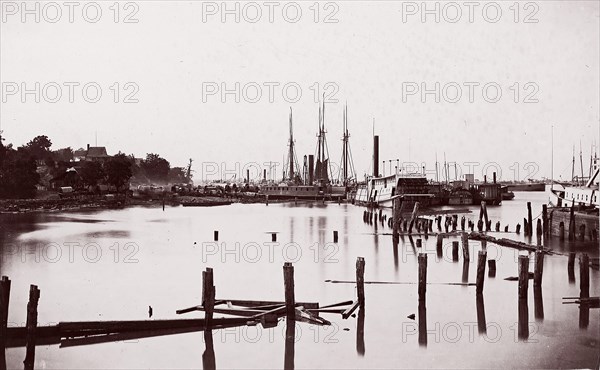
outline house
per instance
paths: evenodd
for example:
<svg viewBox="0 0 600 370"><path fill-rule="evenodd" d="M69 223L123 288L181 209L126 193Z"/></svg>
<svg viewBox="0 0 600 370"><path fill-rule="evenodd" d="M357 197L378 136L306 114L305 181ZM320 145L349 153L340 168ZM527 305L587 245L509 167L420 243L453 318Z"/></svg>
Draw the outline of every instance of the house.
<svg viewBox="0 0 600 370"><path fill-rule="evenodd" d="M111 157L108 155L105 147L92 147L88 144L86 149L81 148L76 150L73 155L76 162L83 161L93 161L98 160L102 161Z"/></svg>

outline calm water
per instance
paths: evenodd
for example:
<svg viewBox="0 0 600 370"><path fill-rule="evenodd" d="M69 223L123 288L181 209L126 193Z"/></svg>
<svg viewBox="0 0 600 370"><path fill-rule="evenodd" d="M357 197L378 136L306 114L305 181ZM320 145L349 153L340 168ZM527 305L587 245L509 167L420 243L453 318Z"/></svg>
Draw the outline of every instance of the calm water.
<svg viewBox="0 0 600 370"><path fill-rule="evenodd" d="M63 321L148 319L148 305L152 305L155 319L178 318L174 310L200 304L201 271L213 266L217 298L268 300L283 300L283 262L292 261L295 267L296 300L330 304L355 298L355 284L332 284L325 280L354 280L356 256L366 259L366 281L417 282L417 252L406 237L395 250L390 235L375 235L373 226L362 223L363 208L350 205L256 204L209 208L135 208L103 211L0 216L2 249L1 273L13 279L9 320L11 326L24 326L29 284L37 284L41 290L38 324L45 325ZM344 321L339 315L322 314L334 324L326 328L297 323L295 348L286 352L284 320L276 328L248 327L213 331L216 368L282 368L287 354L297 368L577 368L596 367L599 348L599 309L589 310L589 323L580 322L586 312L573 305L562 305L562 297L579 296L579 267L575 266L575 281L569 281L565 254L545 257L542 299L536 306L530 284L528 304L529 339L519 340L517 331L519 315L516 282L503 279L517 274L517 251L488 244L488 259L497 259L497 277L486 277L483 302L476 302L475 287L432 284L427 287L426 312L419 312L416 284L366 285L366 306L363 323L356 317ZM77 347L37 346L35 368L76 369L201 368L205 342L201 332ZM435 236L423 241L423 252L429 253L428 282L435 283L475 282L476 263L451 262L451 239L445 239L444 257L436 257ZM487 209L491 219L513 228L526 214L525 201L533 201L534 217L541 211L541 204L547 200L545 193L517 193L515 200ZM560 252L584 251L597 258L598 245L565 244L554 241L551 247ZM25 348L7 349L8 368L22 368ZM591 270L590 295L599 296L598 271ZM418 335L419 314L427 319L426 341ZM471 240L471 260L475 260L480 244ZM339 244L332 244L333 229L340 232ZM220 230L219 244L213 244L213 230ZM272 245L270 232L278 232L278 245ZM203 312L187 314L185 318L202 318ZM377 232L390 233L390 229L379 226ZM524 238L502 232L502 237ZM478 330L478 317L486 332Z"/></svg>

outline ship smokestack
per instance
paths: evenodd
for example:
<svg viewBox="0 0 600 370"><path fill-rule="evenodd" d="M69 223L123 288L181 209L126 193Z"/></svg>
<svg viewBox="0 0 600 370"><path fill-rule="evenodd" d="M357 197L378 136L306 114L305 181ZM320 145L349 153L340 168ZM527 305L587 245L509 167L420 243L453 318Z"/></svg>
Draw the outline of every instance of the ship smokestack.
<svg viewBox="0 0 600 370"><path fill-rule="evenodd" d="M495 185L497 180L496 176L496 172L493 172L493 182Z"/></svg>
<svg viewBox="0 0 600 370"><path fill-rule="evenodd" d="M373 164L373 176L375 177L379 177L379 136L375 135L373 138L374 139L373 146L374 153Z"/></svg>
<svg viewBox="0 0 600 370"><path fill-rule="evenodd" d="M250 171L251 170L247 169L247 183L250 183Z"/></svg>
<svg viewBox="0 0 600 370"><path fill-rule="evenodd" d="M263 169L263 180L266 181L267 175L267 170L265 169Z"/></svg>
<svg viewBox="0 0 600 370"><path fill-rule="evenodd" d="M309 165L308 163L309 169L308 173L309 175L309 185L312 185L313 183L314 169L314 155L309 155Z"/></svg>
<svg viewBox="0 0 600 370"><path fill-rule="evenodd" d="M484 175L484 183L487 183L487 177L488 176Z"/></svg>

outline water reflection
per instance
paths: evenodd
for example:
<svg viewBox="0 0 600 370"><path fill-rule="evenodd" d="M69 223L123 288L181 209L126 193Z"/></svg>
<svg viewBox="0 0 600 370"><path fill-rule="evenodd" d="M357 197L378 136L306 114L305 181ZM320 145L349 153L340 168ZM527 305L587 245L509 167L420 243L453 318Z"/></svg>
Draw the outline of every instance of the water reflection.
<svg viewBox="0 0 600 370"><path fill-rule="evenodd" d="M477 316L478 330L479 334L483 334L483 335L487 334L487 328L484 303L483 294L477 294L476 298Z"/></svg>
<svg viewBox="0 0 600 370"><path fill-rule="evenodd" d="M213 340L212 330L205 330L204 332L205 350L202 356L203 369L209 369L211 370L216 369L216 362L214 349Z"/></svg>
<svg viewBox="0 0 600 370"><path fill-rule="evenodd" d="M469 277L469 262L465 260L463 261L462 278L462 282L464 283L468 283Z"/></svg>
<svg viewBox="0 0 600 370"><path fill-rule="evenodd" d="M365 356L365 350L364 329L365 313L364 304L359 308L358 315L357 328L356 347L357 353L361 356Z"/></svg>
<svg viewBox="0 0 600 370"><path fill-rule="evenodd" d="M528 303L526 298L520 298L518 304L518 338L521 340L527 340L529 336L529 332L528 309Z"/></svg>
<svg viewBox="0 0 600 370"><path fill-rule="evenodd" d="M418 308L418 329L419 327L418 341L420 346L427 347L427 323L426 310L426 306L424 301L420 301Z"/></svg>
<svg viewBox="0 0 600 370"><path fill-rule="evenodd" d="M542 290L540 286L536 286L535 288L534 286L534 314L536 321L543 321L544 319L544 311L542 294Z"/></svg>
<svg viewBox="0 0 600 370"><path fill-rule="evenodd" d="M286 331L285 348L284 365L284 369L289 370L294 370L295 346L296 324L294 320L286 319Z"/></svg>
<svg viewBox="0 0 600 370"><path fill-rule="evenodd" d="M397 239L396 238L392 238L393 255L394 259L394 266L396 274L398 272L399 262L399 253L398 249L399 243Z"/></svg>

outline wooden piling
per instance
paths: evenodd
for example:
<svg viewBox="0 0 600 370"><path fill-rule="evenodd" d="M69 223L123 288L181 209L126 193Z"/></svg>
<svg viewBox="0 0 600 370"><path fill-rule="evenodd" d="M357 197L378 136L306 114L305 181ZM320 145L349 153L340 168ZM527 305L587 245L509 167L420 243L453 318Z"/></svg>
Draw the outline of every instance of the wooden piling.
<svg viewBox="0 0 600 370"><path fill-rule="evenodd" d="M585 239L585 235L586 225L582 223L579 227L579 237L580 241L584 241Z"/></svg>
<svg viewBox="0 0 600 370"><path fill-rule="evenodd" d="M535 254L535 260L534 281L534 288L537 287L541 287L542 283L543 268L544 254L542 251L536 251Z"/></svg>
<svg viewBox="0 0 600 370"><path fill-rule="evenodd" d="M542 212L543 234L544 236L548 236L550 234L549 230L548 219L547 205L543 203L542 208Z"/></svg>
<svg viewBox="0 0 600 370"><path fill-rule="evenodd" d="M272 242L276 242L277 240L277 234L275 233L271 233L271 238Z"/></svg>
<svg viewBox="0 0 600 370"><path fill-rule="evenodd" d="M538 218L537 220L536 227L536 235L538 236L538 240L543 234L542 220Z"/></svg>
<svg viewBox="0 0 600 370"><path fill-rule="evenodd" d="M459 242L457 241L453 241L452 244L452 256L453 262L459 261L458 260L458 254Z"/></svg>
<svg viewBox="0 0 600 370"><path fill-rule="evenodd" d="M478 294L482 294L483 292L484 278L485 272L485 268L487 256L487 252L482 250L478 252L477 277L476 275L476 293Z"/></svg>
<svg viewBox="0 0 600 370"><path fill-rule="evenodd" d="M491 277L495 277L496 273L496 260L492 259L488 260L488 267L489 271L488 276Z"/></svg>
<svg viewBox="0 0 600 370"><path fill-rule="evenodd" d="M202 304L204 308L205 314L205 318L206 328L211 328L214 310L215 299L216 293L214 285L213 268L207 268L202 274L203 281L202 284Z"/></svg>
<svg viewBox="0 0 600 370"><path fill-rule="evenodd" d="M528 222L526 218L524 218L523 221L523 228L524 234L525 236L529 236L529 227Z"/></svg>
<svg viewBox="0 0 600 370"><path fill-rule="evenodd" d="M487 246L487 240L483 239L481 241L481 246L482 250L486 250Z"/></svg>
<svg viewBox="0 0 600 370"><path fill-rule="evenodd" d="M217 230L215 230L213 234L214 234L214 241L218 241L219 235L219 231Z"/></svg>
<svg viewBox="0 0 600 370"><path fill-rule="evenodd" d="M418 291L419 301L425 301L426 295L427 273L427 253L419 253L418 258L418 267L419 271L418 280Z"/></svg>
<svg viewBox="0 0 600 370"><path fill-rule="evenodd" d="M286 310L286 315L288 320L295 320L295 308L294 285L294 268L291 262L285 262L283 267L284 279L285 296Z"/></svg>
<svg viewBox="0 0 600 370"><path fill-rule="evenodd" d="M504 229L504 232L508 232L509 230L509 225L506 225Z"/></svg>
<svg viewBox="0 0 600 370"><path fill-rule="evenodd" d="M38 313L38 303L40 296L40 291L36 285L30 285L29 300L27 307L27 317L26 326L27 330L26 341L26 356L23 362L25 370L34 369L35 357L35 348L37 340L36 334Z"/></svg>
<svg viewBox="0 0 600 370"><path fill-rule="evenodd" d="M569 225L568 232L568 237L569 241L573 241L575 238L575 224L574 205L574 201L573 199L570 211Z"/></svg>
<svg viewBox="0 0 600 370"><path fill-rule="evenodd" d="M461 230L464 231L465 229L465 218L463 215L461 218Z"/></svg>
<svg viewBox="0 0 600 370"><path fill-rule="evenodd" d="M365 299L364 290L364 277L365 265L365 261L363 257L357 257L356 266L356 273L357 291L358 301L361 307L364 306Z"/></svg>
<svg viewBox="0 0 600 370"><path fill-rule="evenodd" d="M498 232L500 231L500 225L501 227L500 222L499 220L495 225L495 231Z"/></svg>
<svg viewBox="0 0 600 370"><path fill-rule="evenodd" d="M580 258L580 298L589 298L589 257L587 253L584 253Z"/></svg>
<svg viewBox="0 0 600 370"><path fill-rule="evenodd" d="M574 263L575 264L576 253L572 252L570 254L569 252L568 265L568 274L569 280L570 282L574 282L575 280Z"/></svg>
<svg viewBox="0 0 600 370"><path fill-rule="evenodd" d="M469 250L468 237L467 233L462 233L461 235L462 247L463 255L463 259L468 262L470 259Z"/></svg>
<svg viewBox="0 0 600 370"><path fill-rule="evenodd" d="M0 283L0 368L5 369L6 362L5 358L6 336L8 320L8 312L9 308L10 296L11 280L6 276L2 276Z"/></svg>
<svg viewBox="0 0 600 370"><path fill-rule="evenodd" d="M533 229L532 222L532 213L531 202L527 202L527 215L528 227L527 234L528 236L532 236L532 227Z"/></svg>
<svg viewBox="0 0 600 370"><path fill-rule="evenodd" d="M418 238L417 240L416 238L416 247L418 248L422 248L422 239Z"/></svg>
<svg viewBox="0 0 600 370"><path fill-rule="evenodd" d="M443 235L439 234L437 235L436 246L436 250L440 251L442 250L443 242Z"/></svg>
<svg viewBox="0 0 600 370"><path fill-rule="evenodd" d="M517 234L520 234L521 225L519 224L516 225L516 230L515 230Z"/></svg>
<svg viewBox="0 0 600 370"><path fill-rule="evenodd" d="M559 238L562 242L564 240L565 232L565 227L564 222L561 221L559 224Z"/></svg>
<svg viewBox="0 0 600 370"><path fill-rule="evenodd" d="M338 242L338 231L336 230L334 231L333 232L333 242L336 243Z"/></svg>
<svg viewBox="0 0 600 370"><path fill-rule="evenodd" d="M519 272L518 281L518 294L519 298L527 298L528 291L529 267L529 256L520 255L518 258L518 274Z"/></svg>

